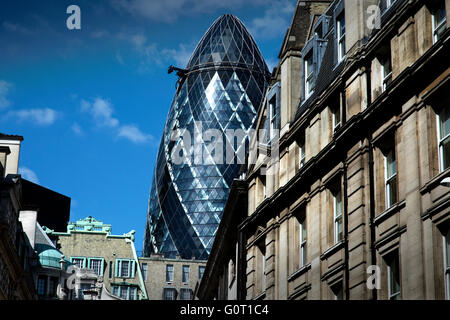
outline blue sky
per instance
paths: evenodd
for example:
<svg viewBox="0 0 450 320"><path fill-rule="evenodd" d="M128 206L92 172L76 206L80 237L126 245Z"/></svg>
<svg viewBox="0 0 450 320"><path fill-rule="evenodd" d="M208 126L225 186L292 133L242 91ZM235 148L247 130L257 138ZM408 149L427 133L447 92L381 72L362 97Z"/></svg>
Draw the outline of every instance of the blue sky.
<svg viewBox="0 0 450 320"><path fill-rule="evenodd" d="M199 40L216 18L225 13L232 13L239 17L253 35L270 68L276 65L278 52L294 11L296 0L175 0L47 1L3 0L0 4L0 133L24 135L20 159L20 172L27 178L72 198L71 222L90 215L112 225L114 235L136 230L136 248L141 251L149 191L157 149L165 121L175 90L176 76L166 74L169 64L184 67ZM81 10L81 30L68 30L66 26L67 6L77 4Z"/></svg>

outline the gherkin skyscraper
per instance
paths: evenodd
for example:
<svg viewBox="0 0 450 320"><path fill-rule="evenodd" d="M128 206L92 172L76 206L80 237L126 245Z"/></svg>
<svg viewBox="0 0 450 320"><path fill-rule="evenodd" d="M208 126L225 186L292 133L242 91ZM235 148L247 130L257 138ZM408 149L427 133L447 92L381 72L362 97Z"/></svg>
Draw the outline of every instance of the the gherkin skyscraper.
<svg viewBox="0 0 450 320"><path fill-rule="evenodd" d="M196 141L200 143L203 155L207 154L206 145L202 135L195 135L200 124L203 131L215 129L223 133L224 146L227 142L234 147L234 151L245 146L227 140L226 131L242 129L247 136L255 121L267 84L269 72L262 55L252 37L239 19L232 15L223 15L212 24L199 43L180 77L180 82L168 114L157 157L150 194L144 244L144 255L148 256L152 253L162 253L167 257L174 257L178 254L184 258L207 259L217 230L233 179L237 177L241 165L236 162L207 160L200 163L191 157L182 163L173 161L172 154L174 148L181 148L184 154L190 154ZM174 131L188 133L192 138L192 145L188 146L182 135L177 139L173 136Z"/></svg>

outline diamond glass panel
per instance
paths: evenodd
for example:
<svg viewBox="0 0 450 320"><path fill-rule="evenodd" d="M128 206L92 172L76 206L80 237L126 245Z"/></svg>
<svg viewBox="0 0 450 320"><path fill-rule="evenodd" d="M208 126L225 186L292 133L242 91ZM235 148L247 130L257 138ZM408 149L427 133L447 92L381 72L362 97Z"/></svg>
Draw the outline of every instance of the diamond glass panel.
<svg viewBox="0 0 450 320"><path fill-rule="evenodd" d="M193 53L186 67L187 72L175 94L166 122L157 157L149 199L147 221L144 243L144 255L148 256L152 253L162 253L166 257L174 258L178 254L183 258L207 259L217 230L233 179L237 177L241 165L235 162L228 165L226 158L226 129L240 129L246 134L243 142L233 146L234 151L248 142L250 130L253 126L265 92L270 74L262 56L254 40L240 20L232 15L223 15L215 21L202 38ZM223 150L219 150L204 134L208 129L214 129L217 136L213 135L214 139L221 138L223 142ZM181 164L173 159L174 155L186 156ZM175 130L179 130L180 136L173 140ZM188 134L192 141L186 141L182 134ZM201 161L196 161L199 154Z"/></svg>

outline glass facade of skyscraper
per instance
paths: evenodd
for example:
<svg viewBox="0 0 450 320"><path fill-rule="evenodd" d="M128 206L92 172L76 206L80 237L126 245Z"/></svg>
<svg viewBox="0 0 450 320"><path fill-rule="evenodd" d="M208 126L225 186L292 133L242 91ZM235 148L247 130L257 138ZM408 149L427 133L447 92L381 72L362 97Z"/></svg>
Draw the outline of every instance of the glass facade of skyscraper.
<svg viewBox="0 0 450 320"><path fill-rule="evenodd" d="M237 155L246 144L230 141L226 133L230 130L242 130L247 141L268 84L269 72L261 53L252 37L239 19L231 15L224 15L215 21L202 38L189 61L185 73L181 78L167 118L157 157L150 193L143 254L162 253L167 257L174 257L178 254L184 258L206 259L209 255L233 179L237 177L241 166L235 158L232 164L224 158L227 156L226 145L231 146ZM205 138L205 134L197 134L213 129L215 133L220 133L223 140L223 160L218 162L217 151L207 147L214 140ZM183 162L174 161L174 149L180 151L185 157ZM193 139L185 140L185 134ZM201 155L200 161L196 156L185 155ZM177 131L181 136L176 137Z"/></svg>

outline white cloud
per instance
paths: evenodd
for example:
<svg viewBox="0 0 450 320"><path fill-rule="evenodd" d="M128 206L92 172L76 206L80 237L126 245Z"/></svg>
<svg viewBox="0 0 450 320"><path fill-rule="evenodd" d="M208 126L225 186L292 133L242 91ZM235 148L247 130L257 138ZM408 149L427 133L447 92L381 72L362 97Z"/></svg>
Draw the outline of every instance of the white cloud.
<svg viewBox="0 0 450 320"><path fill-rule="evenodd" d="M7 21L4 21L2 24L3 28L7 30L7 31L14 32L26 35L30 35L34 33L33 31L21 25L12 23Z"/></svg>
<svg viewBox="0 0 450 320"><path fill-rule="evenodd" d="M289 26L295 7L295 1L289 0L279 0L277 1L273 1L269 7L265 10L264 16L255 18L251 21L248 27L250 33L256 38L258 37L263 38L271 38L279 36L283 36Z"/></svg>
<svg viewBox="0 0 450 320"><path fill-rule="evenodd" d="M11 89L12 86L13 85L3 80L0 80L0 110L9 107L10 103L10 102L6 97L7 94L10 89Z"/></svg>
<svg viewBox="0 0 450 320"><path fill-rule="evenodd" d="M122 137L127 139L131 141L136 144L141 143L149 142L153 140L153 136L141 132L139 128L133 125L125 125L119 128L118 137Z"/></svg>
<svg viewBox="0 0 450 320"><path fill-rule="evenodd" d="M19 174L25 179L37 184L39 184L39 180L35 172L30 169L26 167L19 167Z"/></svg>
<svg viewBox="0 0 450 320"><path fill-rule="evenodd" d="M195 43L194 42L187 44L182 43L178 45L178 48L162 48L156 43L148 41L147 37L141 33L131 34L119 33L118 38L129 42L132 44L132 48L140 55L139 70L141 72L146 72L151 70L151 66L155 64L160 65L172 63L182 68L186 66L195 47ZM116 58L121 64L125 64L121 56L116 54Z"/></svg>
<svg viewBox="0 0 450 320"><path fill-rule="evenodd" d="M150 142L153 140L153 136L142 132L136 125L121 125L119 120L113 116L114 110L110 101L102 98L97 98L91 102L85 100L81 100L81 111L89 113L93 118L98 127L108 127L114 130L116 136L124 138L136 144ZM72 130L76 133L82 133L81 128L77 123L73 123Z"/></svg>
<svg viewBox="0 0 450 320"><path fill-rule="evenodd" d="M88 112L94 119L99 126L117 127L119 123L118 119L117 119L112 116L113 110L111 103L107 100L100 98L96 98L93 103L83 100L81 102L81 110L84 112Z"/></svg>
<svg viewBox="0 0 450 320"><path fill-rule="evenodd" d="M184 68L187 64L193 51L195 48L195 44L185 45L187 44L179 44L179 45L178 49L163 49L161 52L163 57L164 57L168 60L173 60L178 67Z"/></svg>
<svg viewBox="0 0 450 320"><path fill-rule="evenodd" d="M110 2L116 10L123 12L123 11L151 20L161 22L171 22L175 21L181 16L185 16L206 13L210 13L218 10L235 9L244 6L255 6L270 3L270 0L210 0L208 1L200 0L119 0L114 0Z"/></svg>
<svg viewBox="0 0 450 320"><path fill-rule="evenodd" d="M78 123L75 122L71 127L71 129L75 134L79 135L83 135L83 131L81 127Z"/></svg>
<svg viewBox="0 0 450 320"><path fill-rule="evenodd" d="M123 59L123 58L119 52L118 53L117 51L115 56L118 62L122 65L126 64L125 63Z"/></svg>
<svg viewBox="0 0 450 320"><path fill-rule="evenodd" d="M54 123L58 116L58 112L52 109L48 108L41 109L27 109L14 111L10 111L7 115L7 117L11 117L16 118L20 121L28 121L38 125L45 126L50 125Z"/></svg>

